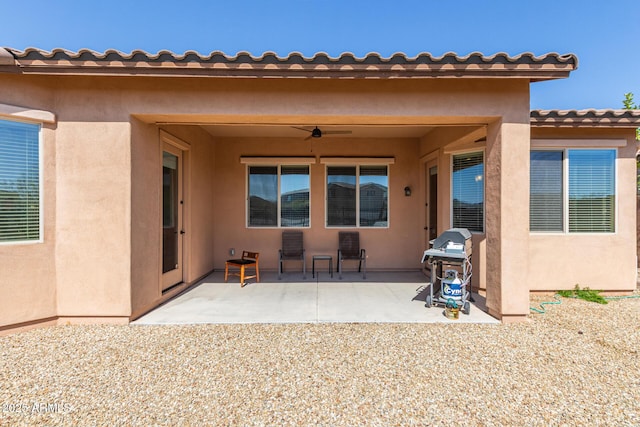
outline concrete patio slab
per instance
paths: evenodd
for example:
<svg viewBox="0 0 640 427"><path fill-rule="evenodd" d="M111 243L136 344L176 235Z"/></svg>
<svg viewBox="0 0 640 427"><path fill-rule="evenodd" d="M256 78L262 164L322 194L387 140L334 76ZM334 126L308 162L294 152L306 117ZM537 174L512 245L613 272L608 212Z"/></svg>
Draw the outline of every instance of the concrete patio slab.
<svg viewBox="0 0 640 427"><path fill-rule="evenodd" d="M132 323L139 325L162 324L229 323L441 323L499 323L499 321L483 311L483 298L475 293L470 315L460 313L458 321L445 318L443 307L425 308L425 276L420 272L379 272L369 273L366 281L356 272L345 273L341 281L335 273L333 278L325 271L313 278L309 274L304 281L301 274L292 273L284 274L282 280L278 280L275 273L263 273L260 283L250 282L242 288L236 280L224 284L223 272L214 272L188 291L143 316Z"/></svg>

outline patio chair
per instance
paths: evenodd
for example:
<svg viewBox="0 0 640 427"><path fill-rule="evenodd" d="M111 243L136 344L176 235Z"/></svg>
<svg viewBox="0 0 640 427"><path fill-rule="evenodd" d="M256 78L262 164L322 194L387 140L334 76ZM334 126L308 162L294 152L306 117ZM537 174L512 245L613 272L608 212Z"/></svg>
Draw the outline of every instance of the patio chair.
<svg viewBox="0 0 640 427"><path fill-rule="evenodd" d="M245 284L245 279L256 278L256 282L259 282L259 263L258 265L259 253L254 252L244 251L241 259L233 259L225 261L225 281L226 283L229 275L235 275L240 277L240 282L242 288ZM246 275L245 270L252 267L255 269L255 275ZM239 272L229 272L229 267L239 268Z"/></svg>
<svg viewBox="0 0 640 427"><path fill-rule="evenodd" d="M306 279L306 267L305 250L303 244L303 231L283 231L282 236L282 247L279 251L279 260L278 279L280 279L283 271L283 261L288 260L301 260L303 269L303 279Z"/></svg>
<svg viewBox="0 0 640 427"><path fill-rule="evenodd" d="M359 232L339 232L339 244L337 266L340 280L342 278L343 260L359 260L358 272L363 272L363 279L366 279L366 254L365 249L360 249Z"/></svg>

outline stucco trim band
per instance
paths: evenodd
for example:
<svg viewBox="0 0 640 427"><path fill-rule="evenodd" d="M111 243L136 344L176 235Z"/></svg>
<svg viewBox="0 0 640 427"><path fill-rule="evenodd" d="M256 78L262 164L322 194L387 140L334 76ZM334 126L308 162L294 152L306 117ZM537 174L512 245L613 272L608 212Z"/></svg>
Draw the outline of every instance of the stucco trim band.
<svg viewBox="0 0 640 427"><path fill-rule="evenodd" d="M261 165L271 165L275 164L288 165L308 165L316 163L316 157L251 157L243 156L239 158L241 164Z"/></svg>
<svg viewBox="0 0 640 427"><path fill-rule="evenodd" d="M555 148L578 147L609 147L614 148L625 147L628 142L624 139L568 139L531 139L531 148Z"/></svg>
<svg viewBox="0 0 640 427"><path fill-rule="evenodd" d="M335 165L338 164L355 164L353 163L372 165L387 165L395 163L395 157L320 157L320 163L323 164Z"/></svg>

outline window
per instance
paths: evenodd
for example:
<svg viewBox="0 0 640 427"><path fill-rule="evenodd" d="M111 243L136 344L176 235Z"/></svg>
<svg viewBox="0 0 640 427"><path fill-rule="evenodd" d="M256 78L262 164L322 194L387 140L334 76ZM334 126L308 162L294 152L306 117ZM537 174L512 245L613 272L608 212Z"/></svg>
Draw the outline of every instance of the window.
<svg viewBox="0 0 640 427"><path fill-rule="evenodd" d="M563 151L532 151L530 155L530 231L563 231L563 188L562 181L563 172L562 168L563 156Z"/></svg>
<svg viewBox="0 0 640 427"><path fill-rule="evenodd" d="M248 166L248 227L309 227L309 197L310 191L309 166L281 165L283 166Z"/></svg>
<svg viewBox="0 0 640 427"><path fill-rule="evenodd" d="M452 175L452 223L454 228L464 228L474 232L484 232L484 152L472 152L453 156Z"/></svg>
<svg viewBox="0 0 640 427"><path fill-rule="evenodd" d="M388 174L386 165L358 166L327 166L327 226L366 227L388 227Z"/></svg>
<svg viewBox="0 0 640 427"><path fill-rule="evenodd" d="M616 154L615 150L568 150L569 174L569 205L568 209L569 217L569 232L615 232L615 162Z"/></svg>
<svg viewBox="0 0 640 427"><path fill-rule="evenodd" d="M40 205L39 148L39 141L40 125L0 120L0 242L40 241L41 235Z"/></svg>
<svg viewBox="0 0 640 427"><path fill-rule="evenodd" d="M530 231L563 232L566 228L571 233L589 232L594 233L615 232L615 167L616 151L611 149L571 149L564 151L532 151L531 156L530 187ZM565 183L564 173L566 169L567 178Z"/></svg>

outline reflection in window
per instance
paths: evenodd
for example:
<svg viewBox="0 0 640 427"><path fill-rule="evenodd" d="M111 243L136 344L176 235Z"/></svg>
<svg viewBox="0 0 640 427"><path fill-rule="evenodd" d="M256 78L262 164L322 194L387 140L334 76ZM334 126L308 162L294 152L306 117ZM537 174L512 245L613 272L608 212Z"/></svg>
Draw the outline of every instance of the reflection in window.
<svg viewBox="0 0 640 427"><path fill-rule="evenodd" d="M249 168L249 225L258 227L261 226L277 226L277 167L273 166L253 166Z"/></svg>
<svg viewBox="0 0 640 427"><path fill-rule="evenodd" d="M327 226L388 227L388 181L387 166L366 166L327 166Z"/></svg>
<svg viewBox="0 0 640 427"><path fill-rule="evenodd" d="M484 173L483 152L476 152L474 153L467 153L453 156L452 181L452 213L453 227L460 228L465 228L471 231L480 232L484 232Z"/></svg>
<svg viewBox="0 0 640 427"><path fill-rule="evenodd" d="M308 227L310 215L309 205L310 183L308 166L249 166L249 187L248 226L253 227Z"/></svg>
<svg viewBox="0 0 640 427"><path fill-rule="evenodd" d="M305 227L309 226L309 195L310 191L309 166L281 166L281 227Z"/></svg>
<svg viewBox="0 0 640 427"><path fill-rule="evenodd" d="M360 191L360 227L374 227L387 225L387 214L388 180L386 166L361 166L359 183Z"/></svg>
<svg viewBox="0 0 640 427"><path fill-rule="evenodd" d="M356 167L328 167L327 176L327 226L356 226L356 195L355 191L356 185Z"/></svg>
<svg viewBox="0 0 640 427"><path fill-rule="evenodd" d="M167 152L163 152L163 227L167 228L171 228L175 227L177 214L177 191L178 185L177 181L178 177L177 173L178 161L177 156Z"/></svg>

